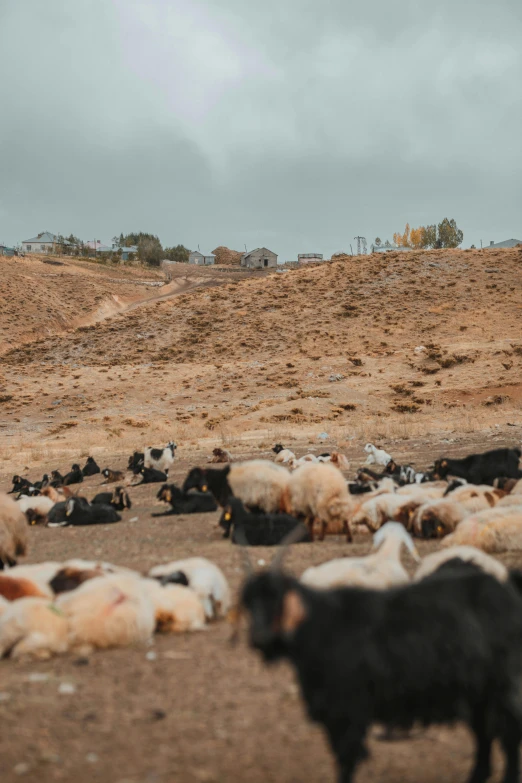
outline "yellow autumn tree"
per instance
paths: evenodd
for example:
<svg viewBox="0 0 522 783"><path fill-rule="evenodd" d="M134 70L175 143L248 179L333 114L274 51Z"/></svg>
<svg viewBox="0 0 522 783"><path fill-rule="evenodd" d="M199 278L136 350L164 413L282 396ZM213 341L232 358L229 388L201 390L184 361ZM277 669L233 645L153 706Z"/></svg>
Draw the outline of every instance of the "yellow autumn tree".
<svg viewBox="0 0 522 783"><path fill-rule="evenodd" d="M402 246L407 247L411 246L410 243L410 227L408 222L405 227L405 231L402 235L399 231L398 233L394 233L393 237L394 243L398 246Z"/></svg>
<svg viewBox="0 0 522 783"><path fill-rule="evenodd" d="M417 249L424 247L425 237L425 228L421 226L420 228L414 229L412 228L410 232L410 246Z"/></svg>

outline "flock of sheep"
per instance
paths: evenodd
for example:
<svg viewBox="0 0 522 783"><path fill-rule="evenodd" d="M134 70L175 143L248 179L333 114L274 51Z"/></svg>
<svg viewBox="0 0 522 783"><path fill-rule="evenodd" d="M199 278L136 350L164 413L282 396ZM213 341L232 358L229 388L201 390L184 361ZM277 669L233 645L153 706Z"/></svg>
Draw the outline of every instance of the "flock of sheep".
<svg viewBox="0 0 522 783"><path fill-rule="evenodd" d="M147 642L154 633L198 631L223 618L249 617L251 643L268 660L283 656L294 661L311 717L326 726L345 783L364 754L364 731L374 719L392 727L409 725L417 719L427 723L459 718L469 720L480 747L474 783L487 779L490 739L501 738L508 761L505 783L518 781L518 763L511 752L515 736L518 755L522 709L512 691L522 672L522 577L509 572L491 553L522 549L522 478L520 449L499 449L459 460L441 459L425 474L395 463L388 453L367 443L365 464L351 481L344 475L350 467L346 457L338 452L298 457L279 443L274 448L275 459L235 462L226 450L216 449L210 462L227 463L222 467L193 467L180 488L167 480L177 447L172 441L166 447L135 452L127 462L130 473L100 468L91 456L82 470L76 463L65 477L56 472L36 483L15 475L11 494L0 494L0 658L44 657ZM133 506L128 491L139 477L141 483L162 483L156 498L170 507L166 514L206 513L221 509L219 527L246 554L246 546L281 545L272 569L249 576L235 604L225 576L216 564L200 557L157 565L144 574L105 562L78 560L21 565L16 560L27 553L29 525L91 525L118 521ZM290 543L304 544L329 535L342 536L349 542L360 531L373 533L373 546L366 557L340 557L306 569L298 580L280 569L282 555ZM82 477L99 473L110 483L125 483L88 500L81 491ZM448 637L463 661L461 680L433 655L446 659ZM414 647L430 647L428 669L413 679L404 662L416 671ZM414 538L441 538L441 549L420 560ZM401 560L403 546L417 565L412 581ZM488 714L487 732L477 725L479 707ZM372 655L362 663L360 651L366 644ZM377 681L389 700L375 695ZM338 691L352 707L340 708ZM468 683L468 667L475 667L476 678ZM499 682L498 665L504 666L506 676ZM357 732L347 741L356 716ZM360 636L360 649L356 656L352 648ZM513 626L514 607L521 617ZM464 622L471 640L460 631ZM370 705L365 689L375 694ZM411 596L412 612L405 611Z"/></svg>

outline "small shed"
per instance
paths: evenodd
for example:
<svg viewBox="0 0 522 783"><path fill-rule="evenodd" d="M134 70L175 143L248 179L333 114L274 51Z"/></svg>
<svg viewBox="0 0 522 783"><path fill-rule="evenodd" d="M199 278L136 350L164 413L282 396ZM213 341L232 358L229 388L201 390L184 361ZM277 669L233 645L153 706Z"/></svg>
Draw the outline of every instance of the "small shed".
<svg viewBox="0 0 522 783"><path fill-rule="evenodd" d="M215 256L211 253L205 254L198 251L191 251L189 254L189 258L188 263L194 265L215 265Z"/></svg>
<svg viewBox="0 0 522 783"><path fill-rule="evenodd" d="M519 246L517 245L522 245L522 240L514 239L509 239L496 243L491 240L488 247L493 249L502 248L513 248Z"/></svg>
<svg viewBox="0 0 522 783"><path fill-rule="evenodd" d="M298 263L301 264L319 263L323 261L323 254L319 253L302 253L298 255Z"/></svg>
<svg viewBox="0 0 522 783"><path fill-rule="evenodd" d="M8 256L10 257L15 255L15 249L11 247L6 246L2 244L0 244L0 256Z"/></svg>
<svg viewBox="0 0 522 783"><path fill-rule="evenodd" d="M241 258L241 266L243 267L256 269L269 268L276 268L278 256L267 248L263 247L244 253Z"/></svg>

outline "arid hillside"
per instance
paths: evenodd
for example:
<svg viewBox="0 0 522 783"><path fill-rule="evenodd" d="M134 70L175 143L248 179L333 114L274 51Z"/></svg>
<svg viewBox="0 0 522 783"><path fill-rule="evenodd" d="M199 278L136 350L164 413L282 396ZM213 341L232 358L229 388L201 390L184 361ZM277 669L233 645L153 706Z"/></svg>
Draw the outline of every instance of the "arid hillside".
<svg viewBox="0 0 522 783"><path fill-rule="evenodd" d="M91 271L74 266L76 288L87 289L82 305L86 325L20 345L22 335L1 323L17 346L4 353L2 387L4 433L17 443L30 441L51 449L55 441L69 440L72 433L88 446L125 450L128 443L174 436L196 446L208 439L248 442L277 438L315 440L321 431L346 447L360 447L368 439L438 436L452 432L484 432L515 425L508 433L519 442L522 389L522 252L518 249L497 251L439 251L346 258L317 267L243 280L144 303L99 321L93 317L102 282L93 283ZM72 282L55 278L37 291L45 299L45 288L53 288L51 310L78 314ZM20 280L7 305L13 313L25 311ZM127 286L135 296L137 287L122 279L118 291ZM61 268L45 267L45 273L66 274Z"/></svg>

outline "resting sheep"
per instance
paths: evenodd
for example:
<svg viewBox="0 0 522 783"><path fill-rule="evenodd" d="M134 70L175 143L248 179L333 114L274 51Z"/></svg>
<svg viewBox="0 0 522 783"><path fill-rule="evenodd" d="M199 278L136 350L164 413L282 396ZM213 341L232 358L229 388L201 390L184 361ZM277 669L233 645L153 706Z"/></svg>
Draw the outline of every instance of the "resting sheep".
<svg viewBox="0 0 522 783"><path fill-rule="evenodd" d="M443 539L442 546L446 547L458 545L469 545L474 546L488 553L502 553L500 552L522 550L522 503L521 506L493 508L469 516L459 523L454 532Z"/></svg>
<svg viewBox="0 0 522 783"><path fill-rule="evenodd" d="M228 450L217 447L213 449L212 456L208 461L209 463L220 464L225 463L229 463L233 462L231 453Z"/></svg>
<svg viewBox="0 0 522 783"><path fill-rule="evenodd" d="M46 659L55 654L62 654L66 652L69 646L67 621L64 615L49 599L34 597L25 597L12 602L3 612L0 616L0 657L9 657L13 659L20 659L26 657L41 659Z"/></svg>
<svg viewBox="0 0 522 783"><path fill-rule="evenodd" d="M286 464L293 460L297 459L295 455L290 449L284 448L282 444L276 444L272 450L276 455L275 462L279 464Z"/></svg>
<svg viewBox="0 0 522 783"><path fill-rule="evenodd" d="M151 568L148 574L149 577L160 580L164 584L173 583L189 585L199 597L202 602L205 611L205 615L209 620L220 617L225 616L230 606L231 598L228 583L223 573L219 567L207 559L200 557L194 557L183 560L175 561Z"/></svg>
<svg viewBox="0 0 522 783"><path fill-rule="evenodd" d="M414 576L414 581L420 581L436 571L444 564L453 559L458 558L465 562L470 562L496 578L501 582L506 582L510 576L507 568L502 563L486 554L481 550L471 546L453 546L446 549L440 550L432 553L423 558Z"/></svg>
<svg viewBox="0 0 522 783"><path fill-rule="evenodd" d="M155 617L155 630L162 633L196 631L206 629L206 619L203 604L194 590L189 587L176 584L162 584L154 578L140 580L140 585L153 604Z"/></svg>
<svg viewBox="0 0 522 783"><path fill-rule="evenodd" d="M380 465L384 467L393 459L385 450L379 449L374 445L370 443L367 443L364 448L365 451L368 455L365 464L369 465L372 464Z"/></svg>
<svg viewBox="0 0 522 783"><path fill-rule="evenodd" d="M400 560L402 545L406 548L418 563L420 558L410 536L402 525L396 522L389 522L376 532L373 538L373 549L377 551L361 558L348 557L335 559L316 566L309 567L301 576L301 581L310 587L328 589L344 586L357 586L378 589L384 589L408 583L410 579Z"/></svg>

